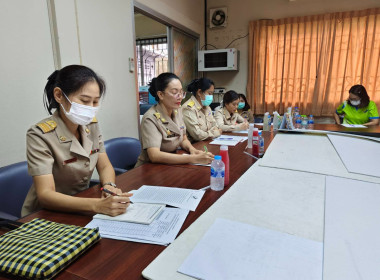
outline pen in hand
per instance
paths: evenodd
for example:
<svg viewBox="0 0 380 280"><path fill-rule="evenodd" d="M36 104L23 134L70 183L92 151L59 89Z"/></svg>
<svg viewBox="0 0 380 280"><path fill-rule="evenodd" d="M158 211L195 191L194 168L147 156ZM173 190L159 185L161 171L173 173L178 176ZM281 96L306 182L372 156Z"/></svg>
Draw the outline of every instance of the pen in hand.
<svg viewBox="0 0 380 280"><path fill-rule="evenodd" d="M204 145L204 149L205 153L208 153L208 149L207 149L206 145Z"/></svg>
<svg viewBox="0 0 380 280"><path fill-rule="evenodd" d="M113 196L121 196L117 194L116 193L109 190L103 187L102 186L101 191L102 191L109 194ZM130 200L129 203L133 204L132 200L131 202Z"/></svg>

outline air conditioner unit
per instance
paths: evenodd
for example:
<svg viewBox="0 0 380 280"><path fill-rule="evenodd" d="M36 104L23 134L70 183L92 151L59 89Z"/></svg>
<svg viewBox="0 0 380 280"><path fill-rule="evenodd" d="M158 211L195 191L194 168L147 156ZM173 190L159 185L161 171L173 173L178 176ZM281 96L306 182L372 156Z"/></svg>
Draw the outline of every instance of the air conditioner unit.
<svg viewBox="0 0 380 280"><path fill-rule="evenodd" d="M210 21L209 26L210 28L221 27L226 27L227 25L227 17L228 19L227 11L227 7L220 7L222 8L218 8L210 9Z"/></svg>

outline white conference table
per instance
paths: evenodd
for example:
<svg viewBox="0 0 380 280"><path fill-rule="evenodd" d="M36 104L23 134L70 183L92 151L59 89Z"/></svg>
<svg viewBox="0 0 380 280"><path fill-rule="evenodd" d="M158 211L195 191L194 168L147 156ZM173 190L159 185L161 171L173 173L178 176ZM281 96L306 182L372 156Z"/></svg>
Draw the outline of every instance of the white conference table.
<svg viewBox="0 0 380 280"><path fill-rule="evenodd" d="M215 203L154 260L143 272L143 276L148 279L195 279L177 272L183 262L217 218L223 218L286 233L320 242L324 242L325 212L325 188L327 176L334 176L374 183L380 187L380 178L345 172L341 165L339 156L331 146L326 135L305 135L277 134L263 158L257 162ZM323 271L323 279L334 280L331 275L340 275L334 271ZM376 213L371 218L375 222L379 220L380 213ZM374 243L374 250L380 251L380 242ZM353 279L360 279L360 273L351 273ZM374 253L372 257L380 257L380 253ZM294 136L299 136L295 141ZM353 265L351 269L357 269ZM335 266L330 264L330 268Z"/></svg>

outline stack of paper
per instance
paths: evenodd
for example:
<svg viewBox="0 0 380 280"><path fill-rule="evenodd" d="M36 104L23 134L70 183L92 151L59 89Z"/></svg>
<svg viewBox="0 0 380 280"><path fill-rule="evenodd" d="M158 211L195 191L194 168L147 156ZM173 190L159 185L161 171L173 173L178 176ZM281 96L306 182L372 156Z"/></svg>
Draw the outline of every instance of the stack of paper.
<svg viewBox="0 0 380 280"><path fill-rule="evenodd" d="M93 219L90 223L86 225L86 228L99 228L99 232L103 238L107 238L120 240L154 244L163 245L167 245L173 242L189 212L188 210L173 208L165 208L156 218L152 223L147 225L134 223L115 221L100 219Z"/></svg>
<svg viewBox="0 0 380 280"><path fill-rule="evenodd" d="M248 137L244 136L223 135L222 135L213 140L210 144L219 145L235 146L235 145L248 139Z"/></svg>
<svg viewBox="0 0 380 280"><path fill-rule="evenodd" d="M170 187L156 186L142 185L138 190L133 192L135 194L130 198L134 203L139 202L149 203L164 204L188 210L195 211L195 210L203 196L205 192L204 190L185 189L181 188Z"/></svg>
<svg viewBox="0 0 380 280"><path fill-rule="evenodd" d="M93 217L95 219L111 220L112 221L128 222L144 224L149 224L164 210L165 206L164 204L158 204L138 203L130 205L125 213L114 217L107 215L102 214L98 214Z"/></svg>
<svg viewBox="0 0 380 280"><path fill-rule="evenodd" d="M205 192L204 190L185 189L172 187L150 186L144 185L138 190L134 191L131 200L134 204L127 208L127 212L116 217L112 217L105 215L95 215L93 220L85 227L89 228L93 228L97 227L102 237L121 240L155 244L166 245L173 242L188 214L190 209L194 212ZM179 208L167 208L165 205L175 206Z"/></svg>

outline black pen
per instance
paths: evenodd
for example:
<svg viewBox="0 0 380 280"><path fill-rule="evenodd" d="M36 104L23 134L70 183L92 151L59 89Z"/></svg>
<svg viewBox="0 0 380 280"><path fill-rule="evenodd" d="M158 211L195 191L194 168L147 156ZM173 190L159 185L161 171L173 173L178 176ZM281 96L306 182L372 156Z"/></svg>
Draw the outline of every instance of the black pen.
<svg viewBox="0 0 380 280"><path fill-rule="evenodd" d="M103 187L102 186L101 190L104 191L104 192L109 194L113 196L121 196L117 194L116 193L109 190ZM133 202L131 201L127 202L133 204Z"/></svg>

